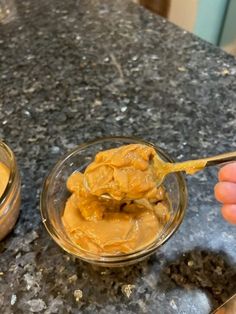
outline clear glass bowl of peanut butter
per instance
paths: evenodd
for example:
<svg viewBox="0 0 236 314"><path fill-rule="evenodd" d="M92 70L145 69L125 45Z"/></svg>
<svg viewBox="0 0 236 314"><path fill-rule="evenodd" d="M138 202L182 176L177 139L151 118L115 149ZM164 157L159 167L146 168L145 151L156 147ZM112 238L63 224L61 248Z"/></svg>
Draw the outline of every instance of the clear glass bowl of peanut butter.
<svg viewBox="0 0 236 314"><path fill-rule="evenodd" d="M111 267L117 267L136 263L144 259L153 253L170 238L182 222L185 212L187 201L187 190L185 181L182 173L172 173L168 175L161 186L156 186L152 166L153 156L156 154L165 161L172 162L171 158L161 149L148 142L133 137L110 137L96 140L78 146L58 161L44 182L40 204L42 220L51 237L67 252L83 260L96 265Z"/></svg>
<svg viewBox="0 0 236 314"><path fill-rule="evenodd" d="M0 140L0 241L12 230L17 220L19 214L20 206L20 177L16 161L14 154L7 144Z"/></svg>

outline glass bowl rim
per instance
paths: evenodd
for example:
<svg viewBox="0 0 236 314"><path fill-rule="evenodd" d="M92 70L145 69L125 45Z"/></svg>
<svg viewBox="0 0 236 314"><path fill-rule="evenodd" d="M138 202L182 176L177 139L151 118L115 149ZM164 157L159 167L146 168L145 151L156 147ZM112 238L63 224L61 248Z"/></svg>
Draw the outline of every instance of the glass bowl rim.
<svg viewBox="0 0 236 314"><path fill-rule="evenodd" d="M57 172L66 161L75 154L86 147L105 142L109 142L113 140L118 141L126 141L135 142L153 147L156 151L166 158L169 162L175 162L163 149L148 141L132 136L109 136L107 137L102 137L94 139L78 145L73 149L64 154L54 165L49 172L44 181L40 197L40 210L42 221L47 231L54 241L68 253L78 258L91 263L98 264L107 264L107 267L111 263L127 262L134 259L138 259L150 255L166 242L177 230L181 224L185 215L187 203L187 186L182 172L176 172L175 175L177 179L178 185L182 187L182 191L179 193L180 197L178 209L169 227L173 224L173 228L169 231L167 235L161 237L159 242L154 245L151 245L138 251L116 255L98 255L78 248L72 241L66 242L70 249L62 244L60 236L48 217L48 211L46 201L46 196L47 196L51 181ZM77 252L86 252L85 256ZM176 216L178 222L174 224Z"/></svg>

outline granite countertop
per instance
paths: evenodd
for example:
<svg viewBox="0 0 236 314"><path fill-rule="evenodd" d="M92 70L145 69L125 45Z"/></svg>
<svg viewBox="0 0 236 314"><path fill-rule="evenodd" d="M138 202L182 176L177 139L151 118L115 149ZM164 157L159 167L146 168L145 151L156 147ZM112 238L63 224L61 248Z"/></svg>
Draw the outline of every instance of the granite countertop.
<svg viewBox="0 0 236 314"><path fill-rule="evenodd" d="M73 258L59 248L51 239L42 225L39 212L39 197L43 180L56 160L73 147L88 140L107 135L134 135L151 141L167 150L175 159L180 160L236 150L236 60L219 49L180 29L158 16L154 15L128 0L63 0L15 0L17 16L15 20L0 27L0 138L4 138L15 152L22 175L22 201L20 217L14 230L0 245L0 301L1 313L128 313L195 314L208 313L219 305L236 291L236 228L224 221L220 213L220 205L214 200L213 189L217 179L217 169L208 169L192 177L188 177L189 201L187 212L181 227L168 243L149 259L137 265L118 269L96 268Z"/></svg>

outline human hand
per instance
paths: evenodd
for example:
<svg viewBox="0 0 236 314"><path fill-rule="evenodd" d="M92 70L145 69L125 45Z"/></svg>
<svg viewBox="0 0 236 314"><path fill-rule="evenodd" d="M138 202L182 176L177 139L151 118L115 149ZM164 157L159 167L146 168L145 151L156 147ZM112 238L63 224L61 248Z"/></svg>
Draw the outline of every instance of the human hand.
<svg viewBox="0 0 236 314"><path fill-rule="evenodd" d="M215 186L215 196L217 200L223 204L222 209L222 214L225 219L229 222L233 224L236 224L236 163L231 163L224 166L219 170L218 177L219 181Z"/></svg>

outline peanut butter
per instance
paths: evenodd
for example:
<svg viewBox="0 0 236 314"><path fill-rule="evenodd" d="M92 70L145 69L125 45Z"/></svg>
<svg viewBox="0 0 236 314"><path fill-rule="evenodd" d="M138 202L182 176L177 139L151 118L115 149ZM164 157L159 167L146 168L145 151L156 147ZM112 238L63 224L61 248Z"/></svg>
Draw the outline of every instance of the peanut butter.
<svg viewBox="0 0 236 314"><path fill-rule="evenodd" d="M157 152L151 147L144 145L136 144L132 144L109 150L100 152L96 156L94 161L85 169L84 173L76 172L71 175L67 181L67 187L71 194L66 203L62 219L66 231L68 235L80 248L93 253L100 254L112 254L129 253L144 248L153 242L158 236L162 230L164 225L168 221L170 214L169 212L170 206L164 187L157 187L155 170L153 166L153 159ZM108 195L113 198L104 198L103 195Z"/></svg>
<svg viewBox="0 0 236 314"><path fill-rule="evenodd" d="M0 159L1 157L0 166L0 196L1 200L0 205L0 241L11 231L15 224L19 214L20 198L20 179L16 163L13 160L12 155L10 160L8 153L9 148L5 151L5 144L0 142ZM12 172L12 176L10 179L11 170ZM10 163L11 167L8 166Z"/></svg>
<svg viewBox="0 0 236 314"><path fill-rule="evenodd" d="M9 170L4 164L0 162L0 198L4 192L8 182L9 178Z"/></svg>
<svg viewBox="0 0 236 314"><path fill-rule="evenodd" d="M152 147L138 144L131 144L118 148L112 149L98 153L95 158L95 161L90 164L86 169L84 175L87 187L91 194L98 196L105 194L109 194L113 199L120 200L125 198L132 199L136 199L145 198L149 199L156 196L158 192L156 184L157 175L152 163L157 152Z"/></svg>

